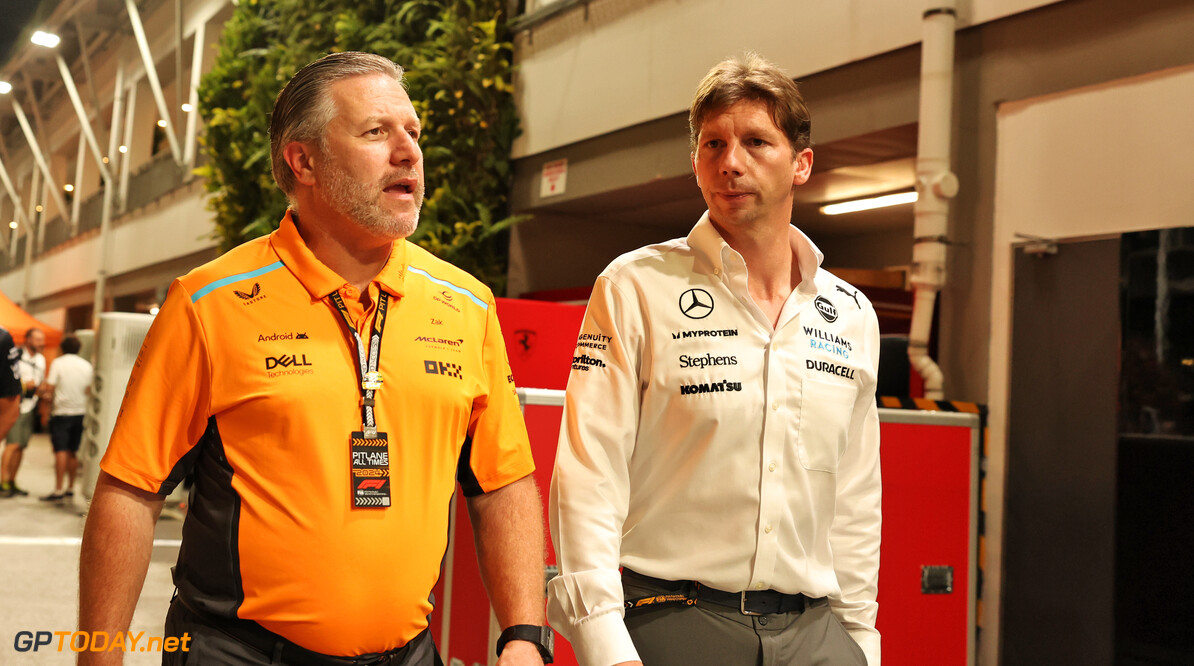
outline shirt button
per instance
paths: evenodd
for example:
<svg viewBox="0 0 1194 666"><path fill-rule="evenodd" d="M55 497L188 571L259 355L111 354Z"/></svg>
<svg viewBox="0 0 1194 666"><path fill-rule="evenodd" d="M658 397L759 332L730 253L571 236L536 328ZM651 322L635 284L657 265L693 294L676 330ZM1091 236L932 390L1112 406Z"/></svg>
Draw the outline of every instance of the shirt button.
<svg viewBox="0 0 1194 666"><path fill-rule="evenodd" d="M769 464L768 469L769 471L773 472L777 469L777 465L774 461Z"/></svg>
<svg viewBox="0 0 1194 666"><path fill-rule="evenodd" d="M765 585L765 583L764 582L760 582L755 585L756 589L764 589Z"/></svg>
<svg viewBox="0 0 1194 666"><path fill-rule="evenodd" d="M771 408L774 412L778 410L780 405L778 401L776 401L771 404Z"/></svg>
<svg viewBox="0 0 1194 666"><path fill-rule="evenodd" d="M714 271L714 275L720 275L721 273L721 269L719 268L715 268Z"/></svg>
<svg viewBox="0 0 1194 666"><path fill-rule="evenodd" d="M765 533L769 533L768 534L772 532L772 527L771 525L767 525L764 529Z"/></svg>
<svg viewBox="0 0 1194 666"><path fill-rule="evenodd" d="M758 618L758 623L763 626L767 625L769 619L765 616L761 616L759 617Z"/></svg>

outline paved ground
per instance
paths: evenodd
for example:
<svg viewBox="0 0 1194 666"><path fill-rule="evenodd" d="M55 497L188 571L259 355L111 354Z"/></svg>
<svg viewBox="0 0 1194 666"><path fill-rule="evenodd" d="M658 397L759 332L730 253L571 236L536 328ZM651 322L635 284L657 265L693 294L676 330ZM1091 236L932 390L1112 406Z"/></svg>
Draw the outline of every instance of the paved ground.
<svg viewBox="0 0 1194 666"><path fill-rule="evenodd" d="M17 652L15 645L19 631L70 631L76 628L79 542L85 517L86 503L77 489L74 503L56 505L38 501L37 496L48 494L53 488L53 459L47 434L36 434L30 444L17 479L19 485L30 492L29 497L0 499L0 664L48 666L74 663L74 654L67 649L58 653L56 636L52 644L37 651ZM166 609L173 590L169 571L177 557L181 521L163 517L158 526L153 557L131 628L134 634L143 630L146 636L161 636ZM160 652L138 653L128 653L124 663L135 666L160 663Z"/></svg>

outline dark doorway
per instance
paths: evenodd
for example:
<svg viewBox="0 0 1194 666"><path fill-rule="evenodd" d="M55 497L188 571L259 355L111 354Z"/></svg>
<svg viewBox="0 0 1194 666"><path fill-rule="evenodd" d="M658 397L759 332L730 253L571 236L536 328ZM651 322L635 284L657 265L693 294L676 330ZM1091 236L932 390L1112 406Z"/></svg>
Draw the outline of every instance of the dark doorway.
<svg viewBox="0 0 1194 666"><path fill-rule="evenodd" d="M1077 664L1097 666L1113 664L1116 482L1116 405L1118 381L1119 329L1120 241L1116 239L1061 244L1056 254L1029 255L1017 250L1015 268L1008 446L1001 662L1008 664Z"/></svg>
<svg viewBox="0 0 1194 666"><path fill-rule="evenodd" d="M1194 548L1194 402L1194 228L1124 234L1122 242L1122 324L1123 342L1120 396L1116 570L1115 575L1116 611L1115 618L1116 660L1117 664L1194 664L1194 569L1188 563Z"/></svg>

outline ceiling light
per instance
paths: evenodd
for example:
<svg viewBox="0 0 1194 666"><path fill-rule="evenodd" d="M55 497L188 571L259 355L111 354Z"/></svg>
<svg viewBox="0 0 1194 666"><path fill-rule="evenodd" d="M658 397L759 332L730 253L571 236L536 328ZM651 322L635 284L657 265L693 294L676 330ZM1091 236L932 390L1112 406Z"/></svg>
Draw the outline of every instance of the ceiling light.
<svg viewBox="0 0 1194 666"><path fill-rule="evenodd" d="M11 229L15 229L18 227L18 223L14 220L9 222L9 226Z"/></svg>
<svg viewBox="0 0 1194 666"><path fill-rule="evenodd" d="M916 202L919 195L914 191L848 201L823 206L819 209L824 215L835 215L911 203Z"/></svg>
<svg viewBox="0 0 1194 666"><path fill-rule="evenodd" d="M11 92L12 88L11 84L6 81L0 81L0 94L7 94Z"/></svg>
<svg viewBox="0 0 1194 666"><path fill-rule="evenodd" d="M155 306L149 309L149 314L154 315L156 316L159 312L160 311L159 307Z"/></svg>
<svg viewBox="0 0 1194 666"><path fill-rule="evenodd" d="M167 121L163 119L159 119L161 120L157 121L157 126L161 128L166 128L167 126Z"/></svg>
<svg viewBox="0 0 1194 666"><path fill-rule="evenodd" d="M59 36L51 33L44 32L39 30L34 33L31 38L31 42L34 44L50 48L54 48L59 44L60 40Z"/></svg>
<svg viewBox="0 0 1194 666"><path fill-rule="evenodd" d="M110 160L108 156L104 156L103 158L102 156L102 162L105 164L109 164L110 162Z"/></svg>
<svg viewBox="0 0 1194 666"><path fill-rule="evenodd" d="M74 188L73 184L68 183L63 186L64 191L68 192L73 192L75 188Z"/></svg>
<svg viewBox="0 0 1194 666"><path fill-rule="evenodd" d="M118 147L118 151L122 154L126 154L128 151L128 147L125 145L121 145Z"/></svg>
<svg viewBox="0 0 1194 666"><path fill-rule="evenodd" d="M35 211L39 213L43 212L43 206L39 204L35 206Z"/></svg>
<svg viewBox="0 0 1194 666"><path fill-rule="evenodd" d="M192 105L188 103L185 103L181 105L181 110L186 113L190 113L193 109Z"/></svg>

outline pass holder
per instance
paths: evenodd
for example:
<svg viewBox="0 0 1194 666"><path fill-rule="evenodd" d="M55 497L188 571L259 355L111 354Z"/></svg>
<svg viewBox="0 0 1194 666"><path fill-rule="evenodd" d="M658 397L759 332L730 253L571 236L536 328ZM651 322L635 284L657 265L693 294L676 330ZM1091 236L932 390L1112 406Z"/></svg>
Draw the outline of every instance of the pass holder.
<svg viewBox="0 0 1194 666"><path fill-rule="evenodd" d="M367 351L339 292L332 292L330 296L333 304L342 316L357 352L361 396L362 430L351 432L350 441L351 496L353 508L385 508L391 506L389 447L387 433L378 430L375 417L376 393L383 387L383 379L379 371L381 343L388 307L389 294L381 289Z"/></svg>

